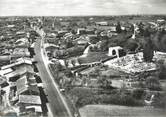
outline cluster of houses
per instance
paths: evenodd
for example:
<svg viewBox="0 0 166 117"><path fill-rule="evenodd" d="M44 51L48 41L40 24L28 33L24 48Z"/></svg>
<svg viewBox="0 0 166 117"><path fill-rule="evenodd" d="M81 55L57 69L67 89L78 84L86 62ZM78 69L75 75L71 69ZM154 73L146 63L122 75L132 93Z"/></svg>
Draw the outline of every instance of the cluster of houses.
<svg viewBox="0 0 166 117"><path fill-rule="evenodd" d="M4 90L5 92L6 98L9 98L2 100L10 107L11 105L11 108L16 108L18 113L16 113L21 115L21 114L25 115L29 113L29 112L39 115L37 114L41 115L43 112L42 108L42 104L40 90L39 90L41 86L40 84L42 83L41 80L34 71L33 60L34 59L23 57L25 58L20 58L15 60L15 62L11 62L13 63L1 67L0 73L1 75L1 79L3 79L3 82L1 82L1 90Z"/></svg>
<svg viewBox="0 0 166 117"><path fill-rule="evenodd" d="M110 77L114 77L115 76L120 78L116 79L112 79L112 86L120 88L120 87L124 86L124 80L126 85L126 86L131 87L131 83L135 84L135 82L129 78L127 77L133 76L131 77L135 76L130 74L132 74L139 73L147 71L147 72L156 71L156 66L152 63L144 63L142 60L142 53L133 54L129 55L126 56L126 54L123 48L119 46L112 47L108 47L107 51L103 52L99 51L101 47L102 41L96 41L96 38L101 37L104 39L104 37L109 37L116 36L117 34L116 28L117 24L117 22L113 22L112 24L106 21L96 21L92 18L89 18L90 22L94 22L90 25L87 25L83 27L79 26L76 28L73 27L73 29L76 29L74 34L69 31L63 27L59 30L55 31L56 30L50 31L45 31L46 33L45 37L46 41L44 45L48 55L49 55L49 59L53 65L54 64L57 63L61 65L63 69L70 69L72 73L76 75L76 76L79 74L87 76L94 67L102 65L108 66L110 70L105 71L104 76L106 73L108 74L112 73ZM138 24L134 23L134 25L130 24L132 23L121 22L121 29L124 30L129 31L133 29L131 28L135 28L134 32L138 29ZM70 20L65 21L62 19L58 22L62 23L67 26L70 25ZM70 42L74 45L74 47L68 48L66 45L65 41ZM160 24L166 21L159 21L157 20L156 24ZM134 33L133 40L135 37L135 32L132 33ZM150 22L143 22L146 23L145 25ZM119 72L119 70L122 74L121 76ZM122 81L122 77L126 77L123 79ZM81 85L83 84L81 83L77 83ZM56 56L60 55L60 57ZM69 52L72 51L74 52ZM73 54L74 56L71 55ZM135 66L130 66L133 65Z"/></svg>
<svg viewBox="0 0 166 117"><path fill-rule="evenodd" d="M72 85L77 86L87 86L88 82L92 81L93 82L98 80L94 77L95 78L90 78L91 76L90 77L91 72L95 72L94 67L103 65L109 67L109 69L101 71L103 72L101 74L104 78L105 76L109 77L112 87L120 88L125 86L126 87L130 88L139 87L138 84L141 83L137 80L133 80L133 76L134 77L138 74L146 71L147 72L153 72L157 70L156 64L152 63L147 63L143 62L143 59L142 52L139 53L126 55L126 53L122 47L118 46L112 47L108 47L107 51L105 52L97 51L100 50L102 41L96 41L96 38L101 37L111 37L118 34L117 33L116 28L116 24L114 23L110 25L108 22L104 21L101 22L94 22L94 26L90 25L85 27L77 28L76 33L77 34L73 34L66 30L57 31L56 33L51 32L47 32L46 34L46 38L48 41L44 44L48 46L46 46L46 50L49 55L49 59L53 62L52 64L60 63L60 64L63 68L64 69L70 69L73 74L77 77L78 77L77 80L73 81ZM76 48L81 47L83 47L81 54L78 52L78 48L77 51L73 50L75 52L75 56L66 56L66 55L71 52L68 52L69 48L65 48L65 44L61 44L62 40L68 40L68 39L72 42L77 45ZM121 25L121 29L127 31L133 29L131 28L135 28L134 31L136 31L137 27L136 23L134 25L127 23L123 23L122 21ZM57 52L62 54L61 55L66 57L62 58L57 58L58 55ZM135 36L135 32L132 33L134 33L132 37L134 40ZM86 76L86 79L85 77L83 78L79 76ZM91 21L93 20L92 18ZM52 36L47 36L50 35ZM54 41L57 40L59 41ZM66 80L61 80L64 81Z"/></svg>
<svg viewBox="0 0 166 117"><path fill-rule="evenodd" d="M42 82L40 78L37 73L35 62L33 58L34 53L33 50L33 45L34 45L29 36L30 34L29 29L25 28L27 26L25 25L23 29L20 29L20 30L13 33L13 37L14 36L18 34L23 36L22 37L14 39L15 41L14 43L10 43L1 50L0 59L3 63L0 67L0 77L1 81L0 83L1 89L2 95L1 93L2 99L3 104L4 102L4 108L8 108L6 113L12 112L15 113L20 116L23 115L25 116L31 114L31 116L39 116L43 115L43 113L47 111L45 103L44 104L42 100L44 95L42 91L43 90L41 84ZM12 25L14 26L10 26L11 29L16 25ZM3 42L6 43L8 42Z"/></svg>

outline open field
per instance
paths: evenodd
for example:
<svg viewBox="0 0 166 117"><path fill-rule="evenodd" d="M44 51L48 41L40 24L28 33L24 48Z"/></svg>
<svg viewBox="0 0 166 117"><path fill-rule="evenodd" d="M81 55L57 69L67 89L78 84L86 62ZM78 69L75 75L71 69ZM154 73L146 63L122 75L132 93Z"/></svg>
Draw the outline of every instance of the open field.
<svg viewBox="0 0 166 117"><path fill-rule="evenodd" d="M88 105L84 107L79 110L82 117L166 117L166 110L156 109L149 108L135 107L120 106L114 105Z"/></svg>

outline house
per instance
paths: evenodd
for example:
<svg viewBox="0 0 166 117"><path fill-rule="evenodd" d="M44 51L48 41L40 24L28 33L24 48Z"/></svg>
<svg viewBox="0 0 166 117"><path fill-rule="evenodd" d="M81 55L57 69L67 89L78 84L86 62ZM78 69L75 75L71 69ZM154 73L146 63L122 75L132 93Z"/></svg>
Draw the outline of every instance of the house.
<svg viewBox="0 0 166 117"><path fill-rule="evenodd" d="M73 86L77 86L78 87L82 86L82 79L77 78L73 80L71 84Z"/></svg>
<svg viewBox="0 0 166 117"><path fill-rule="evenodd" d="M96 22L96 25L103 26L107 26L108 24L108 22L104 21L100 21L102 22Z"/></svg>
<svg viewBox="0 0 166 117"><path fill-rule="evenodd" d="M42 102L41 101L40 96L32 95L20 95L18 96L18 100L16 104L16 105L20 107L19 110L20 112L19 113L21 114L25 112L26 113L30 112L32 114L33 112L36 116L36 114L39 115L37 114L41 115L42 114L42 110L41 106Z"/></svg>
<svg viewBox="0 0 166 117"><path fill-rule="evenodd" d="M28 44L30 44L28 38L22 38L18 39L15 43L15 47L18 48L22 47L23 48L27 48L31 45Z"/></svg>
<svg viewBox="0 0 166 117"><path fill-rule="evenodd" d="M114 46L116 47L109 47L108 57L109 56L117 56L118 58L125 55L126 54L123 48L119 46Z"/></svg>
<svg viewBox="0 0 166 117"><path fill-rule="evenodd" d="M12 95L11 95L10 102L15 105L16 103L16 105L18 104L19 96L22 95L36 95L36 96L40 95L40 90L39 92L38 86L36 80L36 78L35 78L33 73L30 73L28 72L24 74L19 77L19 79L17 79L15 83L13 82L15 85L11 85L10 88L10 92L14 92L9 94L14 94Z"/></svg>
<svg viewBox="0 0 166 117"><path fill-rule="evenodd" d="M46 33L46 37L49 38L56 38L57 34L58 33L54 31L53 33L53 31L51 32Z"/></svg>
<svg viewBox="0 0 166 117"><path fill-rule="evenodd" d="M73 38L73 34L71 33L67 33L63 36L65 40L66 39L72 39Z"/></svg>
<svg viewBox="0 0 166 117"><path fill-rule="evenodd" d="M86 34L86 29L84 28L78 28L77 31L78 36L79 35L83 35Z"/></svg>
<svg viewBox="0 0 166 117"><path fill-rule="evenodd" d="M26 33L23 31L20 31L16 32L16 37L21 38L22 38L26 37Z"/></svg>
<svg viewBox="0 0 166 117"><path fill-rule="evenodd" d="M157 19L157 23L160 24L165 23L165 20L163 19Z"/></svg>
<svg viewBox="0 0 166 117"><path fill-rule="evenodd" d="M63 26L69 26L70 22L68 21L62 21L59 23Z"/></svg>
<svg viewBox="0 0 166 117"><path fill-rule="evenodd" d="M28 49L29 48L15 48L12 54L11 55L12 58L16 58L25 57L30 57L30 53Z"/></svg>
<svg viewBox="0 0 166 117"><path fill-rule="evenodd" d="M19 78L16 82L17 95L39 95L39 90L37 86L36 79L32 77L30 78L26 75L22 76L20 79Z"/></svg>
<svg viewBox="0 0 166 117"><path fill-rule="evenodd" d="M15 43L16 44L24 43L22 44L26 43L29 43L28 38L22 38L18 39Z"/></svg>
<svg viewBox="0 0 166 117"><path fill-rule="evenodd" d="M116 26L110 26L109 29L110 32L116 32Z"/></svg>
<svg viewBox="0 0 166 117"><path fill-rule="evenodd" d="M0 75L2 76L12 72L14 71L10 68L8 68L6 69L0 70Z"/></svg>
<svg viewBox="0 0 166 117"><path fill-rule="evenodd" d="M124 85L124 81L121 79L112 79L111 82L111 86L117 88L122 88L126 85Z"/></svg>
<svg viewBox="0 0 166 117"><path fill-rule="evenodd" d="M80 36L80 37L74 40L74 42L75 42L79 45L84 45L88 44L89 40L89 39L83 36Z"/></svg>
<svg viewBox="0 0 166 117"><path fill-rule="evenodd" d="M4 75L7 79L9 81L10 81L14 82L20 78L20 76L21 76L28 73L32 73L33 74L34 73L33 69L31 65L23 65L16 67L15 70L9 73Z"/></svg>
<svg viewBox="0 0 166 117"><path fill-rule="evenodd" d="M35 113L43 113L41 106L35 105L31 105L33 106L27 106L25 107L26 111L26 112L32 110L34 110Z"/></svg>
<svg viewBox="0 0 166 117"><path fill-rule="evenodd" d="M41 105L41 103L40 96L32 95L19 95L19 99L18 97L19 100L17 105L25 104L28 105Z"/></svg>
<svg viewBox="0 0 166 117"><path fill-rule="evenodd" d="M46 43L44 44L44 48L45 48L49 51L50 50L52 50L55 49L53 50L58 49L60 48L59 45L54 44L50 43Z"/></svg>
<svg viewBox="0 0 166 117"><path fill-rule="evenodd" d="M16 60L17 61L8 65L2 66L1 69L2 70L9 68L15 67L19 65L24 64L32 65L32 62L30 58L20 58Z"/></svg>
<svg viewBox="0 0 166 117"><path fill-rule="evenodd" d="M19 31L15 33L18 35L25 34L25 32L23 31Z"/></svg>
<svg viewBox="0 0 166 117"><path fill-rule="evenodd" d="M94 44L95 44L99 41L99 37L95 34L89 34L91 35L87 35L86 39L87 38L88 41L89 39L89 43Z"/></svg>
<svg viewBox="0 0 166 117"><path fill-rule="evenodd" d="M80 64L77 58L73 58L66 61L66 66L69 68L80 66Z"/></svg>
<svg viewBox="0 0 166 117"><path fill-rule="evenodd" d="M95 34L95 32L92 28L91 30L88 26L88 29L84 28L78 28L77 30L77 34L80 35L91 35Z"/></svg>
<svg viewBox="0 0 166 117"><path fill-rule="evenodd" d="M0 61L3 62L10 62L11 58L11 56L9 55L4 55L0 56Z"/></svg>
<svg viewBox="0 0 166 117"><path fill-rule="evenodd" d="M61 30L63 31L58 31L57 37L61 38L62 37L67 33L69 32L65 30Z"/></svg>

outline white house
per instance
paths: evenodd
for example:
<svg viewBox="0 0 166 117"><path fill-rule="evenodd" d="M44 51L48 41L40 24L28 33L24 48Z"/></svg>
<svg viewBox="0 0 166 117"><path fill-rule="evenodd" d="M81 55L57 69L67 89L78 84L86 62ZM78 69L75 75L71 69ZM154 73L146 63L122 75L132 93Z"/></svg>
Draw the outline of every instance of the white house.
<svg viewBox="0 0 166 117"><path fill-rule="evenodd" d="M123 48L119 46L114 46L116 47L110 47L108 52L108 56L115 56L116 55L119 59L120 55L120 50L123 50Z"/></svg>

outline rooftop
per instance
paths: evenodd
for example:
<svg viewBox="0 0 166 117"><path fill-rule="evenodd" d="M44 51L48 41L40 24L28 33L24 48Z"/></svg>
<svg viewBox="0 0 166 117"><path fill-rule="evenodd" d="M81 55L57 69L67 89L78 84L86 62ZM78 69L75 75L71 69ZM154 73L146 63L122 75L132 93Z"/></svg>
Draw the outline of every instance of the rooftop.
<svg viewBox="0 0 166 117"><path fill-rule="evenodd" d="M25 56L29 57L30 56L30 52L29 52L28 48L15 48L13 54L12 52L12 57L20 57Z"/></svg>
<svg viewBox="0 0 166 117"><path fill-rule="evenodd" d="M4 75L8 78L14 77L20 75L22 75L28 72L33 73L34 72L32 67L27 65L22 65L18 67L16 67L18 68L14 71Z"/></svg>
<svg viewBox="0 0 166 117"><path fill-rule="evenodd" d="M34 105L32 106L27 106L24 108L29 109L34 109L36 111L34 112L38 112L41 113L42 111L42 110L41 106Z"/></svg>
<svg viewBox="0 0 166 117"><path fill-rule="evenodd" d="M7 65L1 67L2 70L5 69L13 67L24 63L29 64L30 64L31 66L32 62L30 59L24 58L20 58L15 61L17 62Z"/></svg>
<svg viewBox="0 0 166 117"><path fill-rule="evenodd" d="M32 104L34 104L41 105L41 101L40 96L30 95L19 95L19 103Z"/></svg>
<svg viewBox="0 0 166 117"><path fill-rule="evenodd" d="M11 68L7 68L9 69L0 70L0 75L4 75L13 71Z"/></svg>
<svg viewBox="0 0 166 117"><path fill-rule="evenodd" d="M17 88L17 94L20 94L28 90L39 93L39 92L36 81L34 78L34 80L32 79L28 79L30 78L26 75L24 75L24 76L17 80L16 84ZM35 83L36 85L32 85Z"/></svg>

